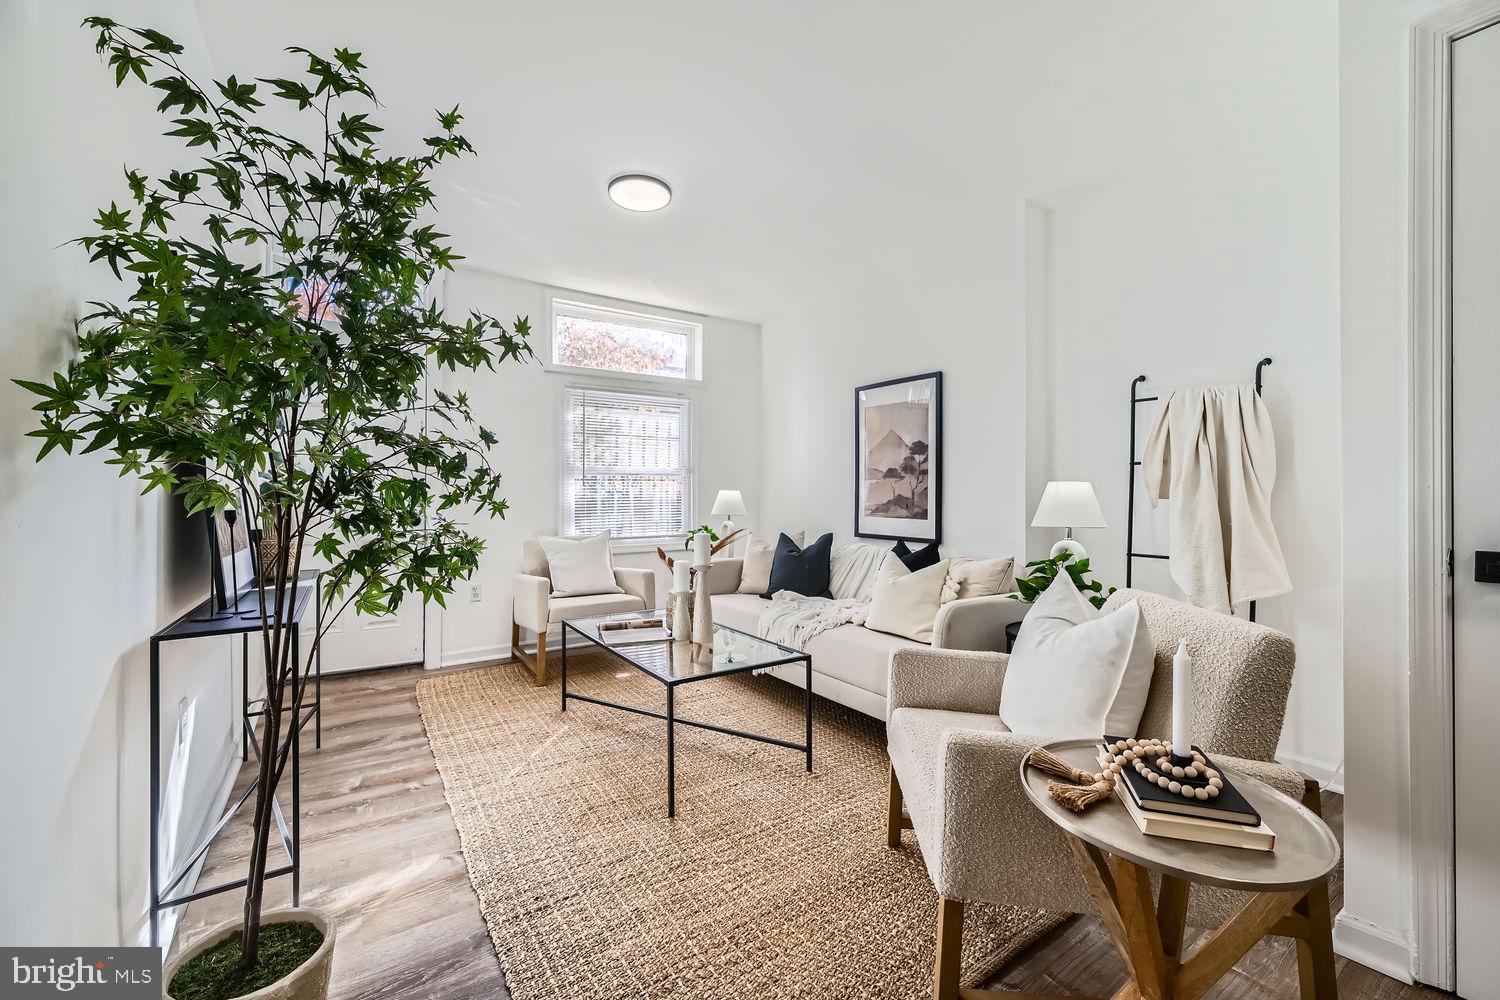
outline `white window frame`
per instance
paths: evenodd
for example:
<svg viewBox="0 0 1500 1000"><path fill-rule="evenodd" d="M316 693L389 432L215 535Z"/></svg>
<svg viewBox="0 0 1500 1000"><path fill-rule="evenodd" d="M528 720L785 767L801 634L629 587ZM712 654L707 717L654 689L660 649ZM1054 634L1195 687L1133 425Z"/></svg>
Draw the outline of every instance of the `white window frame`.
<svg viewBox="0 0 1500 1000"><path fill-rule="evenodd" d="M702 384L703 325L702 318L691 314L566 290L549 288L546 332L542 357L544 370L571 376L586 376L661 386L689 386ZM631 325L687 336L688 353L685 378L565 365L555 361L555 336L557 315L560 311L608 322L627 322Z"/></svg>
<svg viewBox="0 0 1500 1000"><path fill-rule="evenodd" d="M681 545L685 532L697 522L697 488L698 466L697 437L697 409L694 399L688 393L665 391L662 386L683 383L681 379L650 377L651 386L645 389L638 384L602 379L566 383L558 394L557 415L559 461L557 487L558 531L563 532L571 521L567 507L567 486L572 470L565 458L567 425L569 415L569 393L574 392L594 392L656 397L680 403L684 409L683 451L688 461L684 485L685 494L683 507L685 527L679 533L611 540L611 551L622 554L653 552L659 547L672 551ZM598 370L566 366L566 371L598 374Z"/></svg>

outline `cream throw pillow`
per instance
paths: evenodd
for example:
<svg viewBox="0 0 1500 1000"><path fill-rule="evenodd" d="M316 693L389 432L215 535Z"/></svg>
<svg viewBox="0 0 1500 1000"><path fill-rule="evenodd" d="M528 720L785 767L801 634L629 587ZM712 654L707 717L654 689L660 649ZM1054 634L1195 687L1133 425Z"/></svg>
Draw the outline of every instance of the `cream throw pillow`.
<svg viewBox="0 0 1500 1000"><path fill-rule="evenodd" d="M949 561L945 560L912 573L896 555L888 554L881 565L874 587L865 627L877 631L903 636L919 642L931 643L933 636L933 623L940 605L942 591L949 567Z"/></svg>
<svg viewBox="0 0 1500 1000"><path fill-rule="evenodd" d="M1054 739L1097 739L1104 735L1133 736L1137 732L1154 670L1154 645L1137 602L1133 601L1105 614L1095 609L1076 587L1068 573L1060 572L1026 617L1012 651L1004 677L999 717L1014 732Z"/></svg>
<svg viewBox="0 0 1500 1000"><path fill-rule="evenodd" d="M773 534L768 537L750 533L747 539L746 551L742 563L742 576L737 592L759 596L767 592L770 586L770 579L775 549L780 534ZM794 533L788 532L788 536L801 548L804 544L804 532L799 531Z"/></svg>
<svg viewBox="0 0 1500 1000"><path fill-rule="evenodd" d="M623 593L614 576L610 547L610 534L607 530L596 535L582 538L552 537L545 536L538 539L547 558L549 574L552 582L552 597L567 597Z"/></svg>
<svg viewBox="0 0 1500 1000"><path fill-rule="evenodd" d="M944 604L954 600L1005 594L1014 591L1013 558L1007 557L981 560L965 557L958 557L952 560L944 585L942 600Z"/></svg>

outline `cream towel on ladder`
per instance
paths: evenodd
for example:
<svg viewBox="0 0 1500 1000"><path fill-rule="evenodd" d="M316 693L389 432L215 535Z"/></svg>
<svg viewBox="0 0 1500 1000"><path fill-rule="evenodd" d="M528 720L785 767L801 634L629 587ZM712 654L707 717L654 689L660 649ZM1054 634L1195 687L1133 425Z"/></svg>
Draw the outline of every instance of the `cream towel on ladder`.
<svg viewBox="0 0 1500 1000"><path fill-rule="evenodd" d="M1276 475L1275 438L1267 409L1252 385L1176 389L1165 397L1145 446L1141 463L1146 493L1154 508L1160 499L1171 499L1169 573L1195 606L1228 613L1241 603L1286 593L1292 589L1270 514L1270 499Z"/></svg>

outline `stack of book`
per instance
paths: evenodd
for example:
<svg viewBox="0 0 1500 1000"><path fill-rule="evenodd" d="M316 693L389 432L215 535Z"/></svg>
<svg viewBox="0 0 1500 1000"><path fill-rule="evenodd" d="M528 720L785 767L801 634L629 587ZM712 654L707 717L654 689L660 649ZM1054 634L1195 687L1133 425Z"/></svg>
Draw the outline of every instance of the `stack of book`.
<svg viewBox="0 0 1500 1000"><path fill-rule="evenodd" d="M1204 754L1208 766L1218 771L1223 784L1218 796L1207 800L1189 799L1159 786L1129 767L1123 768L1115 783L1116 792L1127 811L1143 834L1195 842L1267 851L1275 850L1275 833L1263 821L1255 809L1224 773ZM1117 742L1120 737L1105 737L1105 746ZM1101 745L1100 762L1104 760L1104 749Z"/></svg>

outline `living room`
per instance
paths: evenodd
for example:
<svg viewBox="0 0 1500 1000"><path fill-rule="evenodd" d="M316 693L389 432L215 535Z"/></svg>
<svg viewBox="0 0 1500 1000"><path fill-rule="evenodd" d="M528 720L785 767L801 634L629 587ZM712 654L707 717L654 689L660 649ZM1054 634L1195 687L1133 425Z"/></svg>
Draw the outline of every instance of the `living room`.
<svg viewBox="0 0 1500 1000"><path fill-rule="evenodd" d="M1500 870L1483 847L1500 802L1478 750L1500 693L1490 668L1500 556L1488 551L1493 285L1500 1L1061 6L1037 2L901 5L476 3L8 0L0 16L6 231L0 279L0 520L10 804L0 837L0 949L15 952L13 989L55 989L68 963L145 964L136 985L174 996L841 996L1492 997L1500 976L1483 931L1500 913ZM1201 811L1249 810L1196 836L1129 793L1145 774Z"/></svg>

